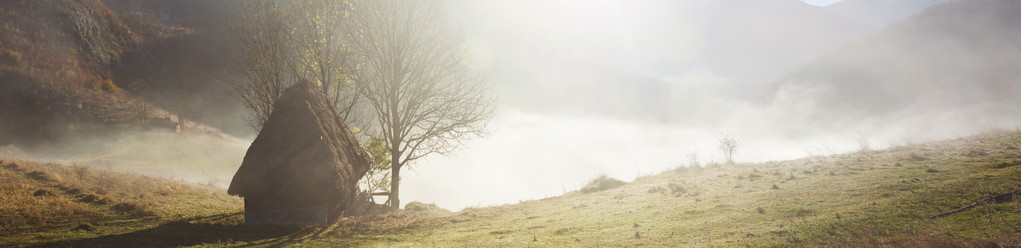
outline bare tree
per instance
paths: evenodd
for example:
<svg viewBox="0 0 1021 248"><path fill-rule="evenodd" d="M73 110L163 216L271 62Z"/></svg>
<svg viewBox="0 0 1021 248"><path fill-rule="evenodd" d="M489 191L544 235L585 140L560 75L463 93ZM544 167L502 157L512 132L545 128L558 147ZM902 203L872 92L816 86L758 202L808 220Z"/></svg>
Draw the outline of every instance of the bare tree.
<svg viewBox="0 0 1021 248"><path fill-rule="evenodd" d="M196 102L195 104L195 99L190 98L189 95L182 92L170 93L170 109L176 112L178 118L177 123L179 128L183 129L187 120L193 120L198 112L198 108Z"/></svg>
<svg viewBox="0 0 1021 248"><path fill-rule="evenodd" d="M698 157L698 154L694 152L692 152L687 155L688 163L688 167L701 167Z"/></svg>
<svg viewBox="0 0 1021 248"><path fill-rule="evenodd" d="M855 140L859 146L859 153L863 154L867 154L871 152L872 150L868 137L864 132L860 132L855 136Z"/></svg>
<svg viewBox="0 0 1021 248"><path fill-rule="evenodd" d="M272 111L274 102L279 98L283 91L293 80L291 72L293 53L288 47L290 29L287 25L285 11L277 0L253 0L241 2L241 15L230 22L230 33L237 40L236 47L231 60L230 73L226 81L234 89L242 103L252 112L252 116L246 120L251 127L260 130Z"/></svg>
<svg viewBox="0 0 1021 248"><path fill-rule="evenodd" d="M725 135L719 139L719 143L718 148L724 155L727 160L727 164L734 164L733 155L737 149L739 145L739 141L731 135Z"/></svg>
<svg viewBox="0 0 1021 248"><path fill-rule="evenodd" d="M400 169L418 159L433 154L449 154L462 146L464 141L470 138L485 135L484 129L492 114L494 104L483 76L473 72L462 62L461 37L446 25L442 4L437 0L415 1L381 0L356 1L351 21L359 32L350 36L352 45L358 53L357 69L350 76L374 113L374 121L391 155L391 176L390 205L396 208L400 207L399 193Z"/></svg>
<svg viewBox="0 0 1021 248"><path fill-rule="evenodd" d="M155 108L150 104L140 99L134 99L131 103L131 108L138 125L144 127L152 118Z"/></svg>
<svg viewBox="0 0 1021 248"><path fill-rule="evenodd" d="M78 182L82 182L84 178L88 173L89 171L89 167L81 165L77 163L74 163L71 167L74 174L78 177Z"/></svg>

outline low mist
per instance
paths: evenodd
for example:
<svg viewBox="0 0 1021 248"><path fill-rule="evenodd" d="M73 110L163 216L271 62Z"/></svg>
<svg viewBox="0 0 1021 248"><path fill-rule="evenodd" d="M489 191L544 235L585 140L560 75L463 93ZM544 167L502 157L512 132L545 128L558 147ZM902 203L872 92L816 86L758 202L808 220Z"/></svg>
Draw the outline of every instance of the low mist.
<svg viewBox="0 0 1021 248"><path fill-rule="evenodd" d="M577 189L602 174L626 180L688 165L689 155L694 153L701 164L726 162L717 147L719 139L727 134L741 141L734 158L738 162L762 162L852 152L865 145L873 149L968 136L996 129L1016 129L1021 122L1015 99L997 96L996 88L1017 94L1015 73L1001 73L974 83L966 77L992 74L966 68L995 68L1000 61L979 59L1001 48L1012 54L1017 46L971 44L937 45L924 49L910 49L930 38L970 42L954 30L981 26L982 37L996 41L1012 22L994 25L981 18L958 27L923 26L967 16L947 9L956 2L924 1L905 3L884 17L862 21L850 18L860 6L834 5L837 11L793 1L662 1L614 2L547 1L509 4L450 1L451 18L463 24L474 49L486 55L486 70L501 99L496 116L490 124L493 136L473 141L467 148L451 157L432 157L413 166L404 183L408 200L432 202L449 209L503 204L558 195ZM918 63L953 58L954 62L931 66ZM905 44L902 50L875 49L891 44ZM798 76L818 71L819 78ZM931 78L944 77L933 89ZM936 12L922 12L935 4ZM990 7L977 3L970 8Z"/></svg>
<svg viewBox="0 0 1021 248"><path fill-rule="evenodd" d="M137 130L114 133L100 136L95 135L84 137L65 137L52 144L27 151L13 151L4 157L21 158L43 161L82 165L105 170L133 173L154 177L159 177L199 184L226 188L240 164L251 141L212 133L189 130L178 132L167 130Z"/></svg>

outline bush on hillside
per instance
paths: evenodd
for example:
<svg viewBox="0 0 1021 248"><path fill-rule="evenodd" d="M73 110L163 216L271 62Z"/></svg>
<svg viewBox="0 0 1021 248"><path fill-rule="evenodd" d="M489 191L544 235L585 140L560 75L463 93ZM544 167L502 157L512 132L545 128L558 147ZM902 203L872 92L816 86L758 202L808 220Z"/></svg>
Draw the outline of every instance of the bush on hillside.
<svg viewBox="0 0 1021 248"><path fill-rule="evenodd" d="M422 214L441 214L450 213L450 211L439 207L433 203L428 204L415 201L417 202L411 202L405 205L405 211L417 213Z"/></svg>
<svg viewBox="0 0 1021 248"><path fill-rule="evenodd" d="M625 184L623 181L602 175L594 179L581 189L579 190L583 193L590 193L602 191L619 187Z"/></svg>
<svg viewBox="0 0 1021 248"><path fill-rule="evenodd" d="M101 87L103 91L112 92L116 92L119 88L113 83L111 79L107 79L101 83Z"/></svg>

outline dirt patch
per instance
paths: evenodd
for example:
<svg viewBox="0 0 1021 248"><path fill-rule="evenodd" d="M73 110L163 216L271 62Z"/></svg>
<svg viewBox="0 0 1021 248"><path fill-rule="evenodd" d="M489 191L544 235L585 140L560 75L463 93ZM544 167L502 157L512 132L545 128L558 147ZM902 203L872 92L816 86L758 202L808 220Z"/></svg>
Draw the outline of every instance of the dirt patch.
<svg viewBox="0 0 1021 248"><path fill-rule="evenodd" d="M995 164L991 167L995 168L1000 169L1021 165L1021 160L1012 160L1010 161L1005 161L998 163Z"/></svg>
<svg viewBox="0 0 1021 248"><path fill-rule="evenodd" d="M28 177L35 180L53 182L60 182L63 180L57 175L53 174L42 171L34 171L27 174Z"/></svg>
<svg viewBox="0 0 1021 248"><path fill-rule="evenodd" d="M83 223L74 228L73 230L78 231L78 230L91 232L96 230L94 229L96 229L94 225L87 223Z"/></svg>
<svg viewBox="0 0 1021 248"><path fill-rule="evenodd" d="M38 189L40 190L36 190L33 194L33 196L39 197L46 196L56 196L54 195L56 194L51 191L44 189Z"/></svg>
<svg viewBox="0 0 1021 248"><path fill-rule="evenodd" d="M27 170L26 167L19 162L17 161L11 161L3 166L5 169L17 172L23 172Z"/></svg>

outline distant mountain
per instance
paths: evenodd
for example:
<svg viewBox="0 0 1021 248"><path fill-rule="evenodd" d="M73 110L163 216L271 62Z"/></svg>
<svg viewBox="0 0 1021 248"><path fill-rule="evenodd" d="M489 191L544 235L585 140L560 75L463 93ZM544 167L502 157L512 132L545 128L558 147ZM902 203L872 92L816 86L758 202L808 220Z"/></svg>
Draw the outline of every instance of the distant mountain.
<svg viewBox="0 0 1021 248"><path fill-rule="evenodd" d="M122 62L124 58L158 42L187 33L188 29L161 21L158 16L142 11L116 12L99 0L71 0L67 1L0 1L0 55L0 143L17 142L53 141L64 133L86 133L81 128L89 126L115 126L131 122L128 106L134 97L120 88L126 84L111 75L110 68Z"/></svg>
<svg viewBox="0 0 1021 248"><path fill-rule="evenodd" d="M226 94L229 90L217 82L216 73L223 65L220 48L225 47L225 24L236 1L164 0L143 1L129 0L68 0L64 1L0 1L0 115L0 144L13 143L30 146L56 142L70 134L96 134L136 127L139 123L137 109L132 108L137 102L147 102L157 106L151 116L164 117L172 115L161 108L174 110L173 101L196 105L197 110L193 117L221 128L242 126L228 121L237 117L226 108L240 105Z"/></svg>
<svg viewBox="0 0 1021 248"><path fill-rule="evenodd" d="M772 0L768 1L756 0L729 0L714 2L719 8L703 29L706 33L706 46L705 63L725 74L749 75L759 80L774 77L833 49L838 48L871 32L876 29L851 19L833 14L823 8L807 4L800 1Z"/></svg>
<svg viewBox="0 0 1021 248"><path fill-rule="evenodd" d="M1004 117L1021 115L1021 48L1021 14L1021 1L1009 0L955 1L937 5L903 22L894 24L873 36L843 48L804 65L772 83L766 93L771 104L784 111L800 113L812 120L835 122L846 121L850 123L867 118L916 116L935 125L952 125L948 123L932 123L941 120L993 123Z"/></svg>
<svg viewBox="0 0 1021 248"><path fill-rule="evenodd" d="M684 65L675 64L671 73L684 72L680 77L687 81L673 82L657 81L642 77L628 79L620 74L616 75L622 85L617 89L609 90L605 99L634 99L638 104L630 105L614 102L601 109L611 110L616 107L619 113L636 113L634 109L643 109L649 115L671 122L686 123L704 122L713 123L726 118L721 116L729 113L717 101L741 101L728 99L747 99L755 96L773 80L813 59L874 33L877 29L850 19L830 13L823 8L798 1L780 0L716 0L695 8L704 13L700 28L703 32L704 46L700 56L694 62ZM623 93L634 92L631 96L620 97ZM692 71L683 71L692 67L697 68Z"/></svg>
<svg viewBox="0 0 1021 248"><path fill-rule="evenodd" d="M536 9L556 9L558 1L539 1L538 6L522 7L513 1L498 4L476 1L458 2L456 6L466 9L467 35L489 41L498 49L500 58L490 76L497 83L503 103L530 111L593 115L604 117L680 122L700 121L719 117L697 115L719 115L724 112L701 98L722 94L735 98L754 96L772 80L810 60L874 32L874 28L796 0L702 0L698 1L636 1L623 4L611 13L615 19L599 18L584 19L586 12L574 15L553 11L536 11ZM589 31L589 22L614 20L594 31ZM516 11L495 19L483 13L504 13L508 9ZM563 22L565 16L578 19ZM553 20L539 23L535 20Z"/></svg>
<svg viewBox="0 0 1021 248"><path fill-rule="evenodd" d="M850 18L863 23L877 27L884 27L890 24L904 20L913 15L918 13L931 6L952 0L844 0L827 6L824 8L835 14Z"/></svg>

